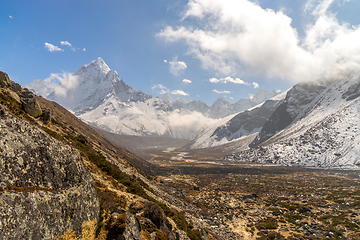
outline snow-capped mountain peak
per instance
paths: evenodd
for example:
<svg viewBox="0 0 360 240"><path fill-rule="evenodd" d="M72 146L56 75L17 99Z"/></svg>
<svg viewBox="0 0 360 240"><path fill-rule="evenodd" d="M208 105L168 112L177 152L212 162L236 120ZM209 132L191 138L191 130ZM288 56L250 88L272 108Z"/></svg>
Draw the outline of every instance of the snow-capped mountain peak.
<svg viewBox="0 0 360 240"><path fill-rule="evenodd" d="M86 64L79 69L74 75L77 76L82 76L84 80L91 81L95 81L99 84L101 80L103 80L110 70L110 69L106 63L105 63L101 57L100 57L88 64Z"/></svg>

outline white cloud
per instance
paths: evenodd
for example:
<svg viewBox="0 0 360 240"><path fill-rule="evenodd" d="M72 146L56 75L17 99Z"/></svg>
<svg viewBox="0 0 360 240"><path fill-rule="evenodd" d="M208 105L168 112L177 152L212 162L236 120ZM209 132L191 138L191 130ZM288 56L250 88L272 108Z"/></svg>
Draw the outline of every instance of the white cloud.
<svg viewBox="0 0 360 240"><path fill-rule="evenodd" d="M156 84L150 89L154 89L152 90L157 89L168 89L166 87L161 84Z"/></svg>
<svg viewBox="0 0 360 240"><path fill-rule="evenodd" d="M244 81L239 78L234 78L227 76L229 77L222 78L216 79L218 78L211 78L209 81L213 83L229 83L227 82L231 83L244 85L248 85L250 84Z"/></svg>
<svg viewBox="0 0 360 240"><path fill-rule="evenodd" d="M47 43L45 43L45 48L49 51L51 52L56 51L64 51L63 49L59 48L60 47L54 45L50 43L45 42Z"/></svg>
<svg viewBox="0 0 360 240"><path fill-rule="evenodd" d="M13 16L9 15L9 18L13 19Z"/></svg>
<svg viewBox="0 0 360 240"><path fill-rule="evenodd" d="M340 23L334 14L328 11L334 0L309 0L304 7L306 14L310 13L312 21L306 27L306 36L301 39L298 34L296 29L291 26L292 19L280 11L275 11L271 9L263 9L255 1L245 0L234 1L230 0L190 0L182 17L182 24L176 27L168 26L156 35L168 42L186 41L190 54L201 61L203 68L223 75L238 74L243 72L260 74L270 77L279 77L288 78L294 81L303 80L324 72L339 68L346 69L352 66L360 67L360 37L360 25L353 27L346 23Z"/></svg>
<svg viewBox="0 0 360 240"><path fill-rule="evenodd" d="M259 88L259 84L255 82L251 83L253 84L254 89Z"/></svg>
<svg viewBox="0 0 360 240"><path fill-rule="evenodd" d="M177 76L181 74L187 67L186 63L181 61L177 61L177 57L174 57L173 61L171 61L169 62L170 66L170 71L173 75Z"/></svg>
<svg viewBox="0 0 360 240"><path fill-rule="evenodd" d="M66 97L67 95L67 91L73 89L75 89L78 84L78 78L77 76L67 72L64 72L60 74L56 73L52 73L49 78L45 79L41 83L45 85L44 88L51 92L52 91L54 92L56 96L62 97Z"/></svg>
<svg viewBox="0 0 360 240"><path fill-rule="evenodd" d="M159 94L163 94L169 92L169 89L161 84L156 84L150 89L154 90L156 89L160 89L160 90Z"/></svg>
<svg viewBox="0 0 360 240"><path fill-rule="evenodd" d="M72 45L70 42L66 41L60 41L61 46L62 45L69 46L70 47L72 51L76 51L76 50Z"/></svg>
<svg viewBox="0 0 360 240"><path fill-rule="evenodd" d="M86 51L86 48L81 49L84 51Z"/></svg>
<svg viewBox="0 0 360 240"><path fill-rule="evenodd" d="M166 62L167 64L167 60L163 60L165 64Z"/></svg>
<svg viewBox="0 0 360 240"><path fill-rule="evenodd" d="M184 79L181 81L187 84L193 83L192 82L192 81L187 79Z"/></svg>
<svg viewBox="0 0 360 240"><path fill-rule="evenodd" d="M254 96L254 94L249 94L249 98L252 99Z"/></svg>
<svg viewBox="0 0 360 240"><path fill-rule="evenodd" d="M170 92L172 93L170 94L177 95L187 96L189 95L182 90L174 90Z"/></svg>
<svg viewBox="0 0 360 240"><path fill-rule="evenodd" d="M72 47L72 44L67 41L60 41L61 45L66 45Z"/></svg>
<svg viewBox="0 0 360 240"><path fill-rule="evenodd" d="M218 94L229 94L232 92L225 90L221 91L214 89L212 91Z"/></svg>

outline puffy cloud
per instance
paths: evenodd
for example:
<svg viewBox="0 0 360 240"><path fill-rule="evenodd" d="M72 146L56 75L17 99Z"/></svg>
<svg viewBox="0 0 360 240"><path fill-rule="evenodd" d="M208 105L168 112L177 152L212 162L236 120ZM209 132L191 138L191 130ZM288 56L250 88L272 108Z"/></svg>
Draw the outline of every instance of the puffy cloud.
<svg viewBox="0 0 360 240"><path fill-rule="evenodd" d="M251 83L253 84L254 89L259 88L259 84L255 82Z"/></svg>
<svg viewBox="0 0 360 240"><path fill-rule="evenodd" d="M181 74L187 67L186 63L181 61L177 61L177 57L176 57L173 59L174 60L169 62L170 66L170 71L173 75L177 76Z"/></svg>
<svg viewBox="0 0 360 240"><path fill-rule="evenodd" d="M184 79L181 81L187 84L193 83L192 82L192 81L187 79Z"/></svg>
<svg viewBox="0 0 360 240"><path fill-rule="evenodd" d="M163 59L164 63L168 63L167 62L166 58L164 61Z"/></svg>
<svg viewBox="0 0 360 240"><path fill-rule="evenodd" d="M86 48L83 48L82 51L86 51Z"/></svg>
<svg viewBox="0 0 360 240"><path fill-rule="evenodd" d="M60 47L54 45L50 43L45 42L47 43L45 43L45 48L49 51L51 52L56 51L64 51L63 49L59 48Z"/></svg>
<svg viewBox="0 0 360 240"><path fill-rule="evenodd" d="M56 73L52 73L49 78L47 78L42 81L38 81L38 82L34 81L33 83L29 84L30 89L33 86L30 84L42 84L44 90L39 94L45 97L51 93L52 91L57 96L62 97L66 97L67 95L68 90L75 89L78 84L78 80L79 80L77 76L67 72L64 72L60 74ZM33 88L41 89L42 88L36 87Z"/></svg>
<svg viewBox="0 0 360 240"><path fill-rule="evenodd" d="M243 72L260 74L270 77L282 77L297 81L306 79L327 71L332 74L339 69L344 71L350 68L359 68L360 64L360 34L360 26L351 26L346 23L340 23L334 14L329 12L329 8L336 0L309 0L304 6L305 14L311 14L312 21L306 27L305 37L300 38L296 29L291 26L292 19L280 11L275 11L271 9L263 9L255 2L248 0L240 0L236 1L230 0L190 0L182 17L182 24L176 27L168 26L156 35L168 42L184 41L188 47L188 52L201 61L203 68L225 75L244 73Z"/></svg>
<svg viewBox="0 0 360 240"><path fill-rule="evenodd" d="M212 91L218 94L229 94L232 92L225 90L221 91L214 89Z"/></svg>
<svg viewBox="0 0 360 240"><path fill-rule="evenodd" d="M13 16L9 15L9 18L13 19Z"/></svg>
<svg viewBox="0 0 360 240"><path fill-rule="evenodd" d="M170 92L172 93L170 94L177 95L187 96L189 95L182 90L174 90Z"/></svg>
<svg viewBox="0 0 360 240"><path fill-rule="evenodd" d="M244 81L239 78L235 78L234 80L234 78L227 76L229 77L223 78L218 78L220 79L215 78L211 78L209 81L213 83L226 83L230 82L231 83L244 85L248 85L250 84Z"/></svg>

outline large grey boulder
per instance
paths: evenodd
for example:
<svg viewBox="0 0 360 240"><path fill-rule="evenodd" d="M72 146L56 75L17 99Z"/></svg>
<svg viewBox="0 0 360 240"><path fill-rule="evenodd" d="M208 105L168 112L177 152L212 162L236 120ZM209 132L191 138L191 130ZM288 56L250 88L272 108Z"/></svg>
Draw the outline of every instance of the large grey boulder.
<svg viewBox="0 0 360 240"><path fill-rule="evenodd" d="M26 89L25 89L21 92L23 96L23 97L21 100L24 110L29 114L34 117L37 117L41 115L42 114L42 110L40 105L36 99L35 96L35 94L30 91Z"/></svg>
<svg viewBox="0 0 360 240"><path fill-rule="evenodd" d="M0 235L0 239L56 239L64 235L74 236L86 239L93 234L96 227L99 211L99 204L93 179L85 167L78 151L65 144L51 137L46 133L33 125L13 115L0 105Z"/></svg>

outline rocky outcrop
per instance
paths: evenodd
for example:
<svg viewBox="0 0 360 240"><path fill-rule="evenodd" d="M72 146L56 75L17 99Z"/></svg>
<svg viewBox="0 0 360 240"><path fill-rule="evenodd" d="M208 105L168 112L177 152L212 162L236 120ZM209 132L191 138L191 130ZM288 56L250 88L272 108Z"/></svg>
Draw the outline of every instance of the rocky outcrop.
<svg viewBox="0 0 360 240"><path fill-rule="evenodd" d="M143 216L151 220L156 226L163 234L163 235L169 239L175 240L175 236L173 232L172 231L172 226L171 224L165 215L164 211L156 204L152 202L144 202Z"/></svg>
<svg viewBox="0 0 360 240"><path fill-rule="evenodd" d="M7 73L0 71L0 86L1 88L5 88L9 86L9 82L10 80Z"/></svg>
<svg viewBox="0 0 360 240"><path fill-rule="evenodd" d="M0 71L0 87L3 88L8 88L15 92L20 92L22 88L21 87L20 85L10 80L10 79L7 73Z"/></svg>
<svg viewBox="0 0 360 240"><path fill-rule="evenodd" d="M93 179L83 163L80 154L68 145L52 138L48 134L31 124L15 116L0 105L0 216L0 239L56 239L64 235L87 239L91 239L95 229L99 212L99 205Z"/></svg>
<svg viewBox="0 0 360 240"><path fill-rule="evenodd" d="M140 233L141 228L138 219L133 215L127 211L119 207L117 207L113 213L111 215L110 219L107 224L107 239L115 239L138 240L144 240L141 234Z"/></svg>
<svg viewBox="0 0 360 240"><path fill-rule="evenodd" d="M40 105L36 99L35 96L35 94L27 89L24 89L22 92L23 97L21 100L24 110L29 114L34 117L37 117L41 115L42 114L42 110Z"/></svg>

